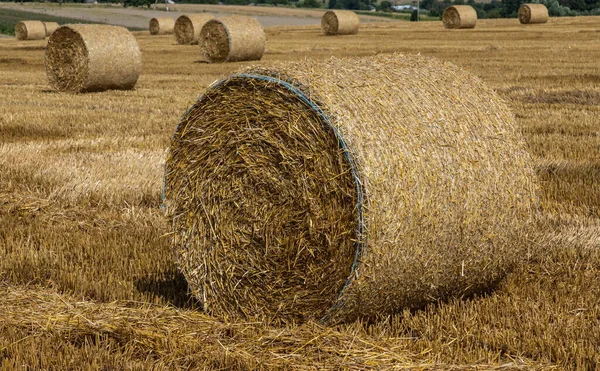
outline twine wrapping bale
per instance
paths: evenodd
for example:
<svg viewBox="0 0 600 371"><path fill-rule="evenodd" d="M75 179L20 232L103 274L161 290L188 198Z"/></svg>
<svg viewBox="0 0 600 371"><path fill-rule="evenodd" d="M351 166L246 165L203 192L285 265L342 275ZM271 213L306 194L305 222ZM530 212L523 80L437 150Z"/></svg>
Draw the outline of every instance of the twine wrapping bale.
<svg viewBox="0 0 600 371"><path fill-rule="evenodd" d="M51 36L51 35L54 31L60 27L58 23L54 22L43 22L45 29L45 36L47 37Z"/></svg>
<svg viewBox="0 0 600 371"><path fill-rule="evenodd" d="M360 22L357 14L349 10L330 10L324 14L321 20L321 26L322 30L325 35L346 35L357 34L358 32Z"/></svg>
<svg viewBox="0 0 600 371"><path fill-rule="evenodd" d="M198 44L200 33L205 23L215 18L211 14L206 13L202 14L189 14L180 16L176 21L174 27L174 32L177 43L186 45L193 44Z"/></svg>
<svg viewBox="0 0 600 371"><path fill-rule="evenodd" d="M88 92L115 89L125 90L134 88L141 71L141 54L135 37L124 27L104 25L65 25L56 30L50 38L46 49L45 60L46 71L50 85L56 90L74 92Z"/></svg>
<svg viewBox="0 0 600 371"><path fill-rule="evenodd" d="M546 6L542 4L523 4L519 9L518 13L520 24L537 24L546 23L549 18L548 10Z"/></svg>
<svg viewBox="0 0 600 371"><path fill-rule="evenodd" d="M212 63L242 61L260 60L264 53L266 41L265 34L261 25L255 18L243 16L234 16L236 15L208 21L203 27L200 34L199 42L203 56L208 61Z"/></svg>
<svg viewBox="0 0 600 371"><path fill-rule="evenodd" d="M393 313L402 308L417 308L435 300L475 293L491 288L508 272L523 251L522 229L535 209L536 183L531 161L508 107L477 78L450 64L423 57L381 54L373 57L293 62L267 68L253 67L213 84L183 116L172 139L165 166L164 203L170 224L177 261L191 288L209 313L225 319L250 318L287 322L316 318L332 323Z"/></svg>
<svg viewBox="0 0 600 371"><path fill-rule="evenodd" d="M45 39L46 35L46 29L43 22L39 21L19 21L15 26L15 35L18 40L40 40Z"/></svg>
<svg viewBox="0 0 600 371"><path fill-rule="evenodd" d="M477 20L477 14L474 8L470 6L466 5L457 5L446 8L442 16L444 27L448 29L463 29L474 28L476 24Z"/></svg>
<svg viewBox="0 0 600 371"><path fill-rule="evenodd" d="M149 30L151 35L159 35L174 34L175 19L168 17L157 17L151 19L149 23Z"/></svg>

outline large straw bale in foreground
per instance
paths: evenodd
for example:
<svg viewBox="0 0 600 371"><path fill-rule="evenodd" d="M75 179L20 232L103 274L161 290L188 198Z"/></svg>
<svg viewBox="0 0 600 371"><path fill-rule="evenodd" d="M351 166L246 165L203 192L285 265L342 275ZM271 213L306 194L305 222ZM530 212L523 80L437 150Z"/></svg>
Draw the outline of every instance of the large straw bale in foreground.
<svg viewBox="0 0 600 371"><path fill-rule="evenodd" d="M255 18L243 16L234 16L236 15L208 21L203 27L200 34L199 42L203 56L210 62L226 62L260 60L262 58L265 48L266 41L265 34L261 25Z"/></svg>
<svg viewBox="0 0 600 371"><path fill-rule="evenodd" d="M542 4L523 4L519 9L518 13L520 24L537 24L546 23L549 18L548 10L546 6Z"/></svg>
<svg viewBox="0 0 600 371"><path fill-rule="evenodd" d="M358 32L360 22L357 14L349 10L330 10L324 14L321 20L321 26L322 30L325 35L344 35L357 34Z"/></svg>
<svg viewBox="0 0 600 371"><path fill-rule="evenodd" d="M59 91L82 92L101 91L111 89L133 89L141 71L141 54L135 37L124 27L104 25L65 25L56 30L49 39L45 57L46 72L51 86Z"/></svg>
<svg viewBox="0 0 600 371"><path fill-rule="evenodd" d="M51 36L51 35L54 31L60 27L58 23L56 22L43 22L45 29L45 36L47 37Z"/></svg>
<svg viewBox="0 0 600 371"><path fill-rule="evenodd" d="M474 8L470 6L466 5L456 5L448 7L444 12L442 19L445 28L450 29L463 29L474 28L476 24L477 20L477 14Z"/></svg>
<svg viewBox="0 0 600 371"><path fill-rule="evenodd" d="M177 43L186 45L193 44L198 44L200 33L205 23L215 18L210 14L205 13L201 14L194 14L182 15L175 21L174 32Z"/></svg>
<svg viewBox="0 0 600 371"><path fill-rule="evenodd" d="M477 78L448 63L422 57L384 54L365 58L294 62L266 68L253 67L213 84L182 118L172 139L166 165L164 202L172 225L173 243L179 265L196 295L209 313L227 319L248 317L276 321L301 321L310 317L335 322L390 314L402 308L417 308L435 300L475 293L492 288L511 268L524 250L520 238L535 206L535 174L512 115L506 105Z"/></svg>
<svg viewBox="0 0 600 371"><path fill-rule="evenodd" d="M158 35L173 34L174 32L175 20L170 17L155 17L150 20L149 25L149 30L151 35Z"/></svg>
<svg viewBox="0 0 600 371"><path fill-rule="evenodd" d="M43 22L39 21L19 21L15 26L15 35L18 40L40 40L45 39L46 35L46 29Z"/></svg>

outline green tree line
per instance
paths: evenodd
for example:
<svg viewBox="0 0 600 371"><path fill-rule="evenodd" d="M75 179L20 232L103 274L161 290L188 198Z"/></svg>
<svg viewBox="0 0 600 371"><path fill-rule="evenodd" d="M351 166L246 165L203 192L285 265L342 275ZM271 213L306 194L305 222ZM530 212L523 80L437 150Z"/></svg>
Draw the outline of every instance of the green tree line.
<svg viewBox="0 0 600 371"><path fill-rule="evenodd" d="M472 0L420 0L418 4L422 14L432 17L440 17L448 6L465 4L473 6L476 10L479 18L512 18L517 16L518 9L522 3L543 3L548 7L550 16L600 15L600 0L493 0L489 3L483 3ZM376 9L383 12L393 12L393 3L389 0L174 0L178 3L199 3L237 5L249 5L294 6L298 7L340 9L361 10L371 10ZM118 3L124 6L150 6L157 0L98 0L99 3ZM54 2L85 2L85 0L50 0ZM33 0L0 0L0 2L28 2ZM415 18L417 12L413 12L411 18ZM413 1L413 5L417 6L417 1ZM411 9L404 12L411 13Z"/></svg>

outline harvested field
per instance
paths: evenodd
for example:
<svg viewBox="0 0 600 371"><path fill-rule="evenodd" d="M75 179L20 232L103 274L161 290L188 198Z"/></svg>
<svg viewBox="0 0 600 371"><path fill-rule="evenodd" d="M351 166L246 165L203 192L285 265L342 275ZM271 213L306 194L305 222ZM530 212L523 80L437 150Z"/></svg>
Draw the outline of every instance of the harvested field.
<svg viewBox="0 0 600 371"><path fill-rule="evenodd" d="M399 52L433 57L453 63L477 76L497 92L514 112L540 183L541 226L523 245L525 263L505 278L496 291L432 304L420 310L408 310L371 322L358 321L329 327L310 321L304 324L281 327L255 322L224 323L203 313L176 267L169 240L167 223L160 208L163 165L170 139L181 116L212 82L256 61L209 65L198 62L198 48L176 46L171 35L150 36L148 32L134 32L143 55L143 72L133 90L70 95L53 91L47 83L44 67L45 41L0 40L0 265L0 362L2 369L89 369L365 369L470 370L493 369L594 369L600 362L600 105L600 50L598 43L600 17L555 18L534 27L521 26L517 20L478 20L475 30L447 32L441 22L361 24L360 33L348 39L324 37L315 17L315 25L265 28L268 42L262 63Z"/></svg>

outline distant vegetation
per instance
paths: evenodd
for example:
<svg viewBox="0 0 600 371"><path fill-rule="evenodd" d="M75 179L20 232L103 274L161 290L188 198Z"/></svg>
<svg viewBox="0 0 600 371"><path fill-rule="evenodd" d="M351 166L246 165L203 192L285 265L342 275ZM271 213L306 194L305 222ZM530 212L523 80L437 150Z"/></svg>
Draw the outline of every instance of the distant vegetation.
<svg viewBox="0 0 600 371"><path fill-rule="evenodd" d="M96 22L91 22L78 19L53 16L53 15L33 13L25 11L3 9L0 13L0 34L5 34L14 35L14 28L17 23L22 20L39 20L45 22L56 22L60 24L75 23L98 23Z"/></svg>
<svg viewBox="0 0 600 371"><path fill-rule="evenodd" d="M37 20L45 22L56 22L60 24L79 23L79 24L100 23L98 22L88 21L76 18L72 18L49 15L50 14L34 13L26 11L3 9L0 13L0 34L14 35L14 27L19 21L26 20ZM132 30L137 30L137 28L129 28Z"/></svg>
<svg viewBox="0 0 600 371"><path fill-rule="evenodd" d="M449 5L470 5L475 8L480 19L491 18L516 18L519 6L524 3L544 3L548 8L551 16L600 15L600 0L493 0L489 3L481 3L474 0L416 0L411 3L416 8L417 4L420 8L421 20L427 20L429 16L440 20L442 13ZM396 11L393 7L395 1L385 0L176 0L177 3L192 3L238 5L289 6L293 7L308 8L348 9L360 11L377 11L377 15L386 16L390 18L412 20L416 20L416 12L412 9ZM156 0L98 0L99 3L119 3L126 7L151 6ZM78 3L83 3L85 0L53 0L53 2ZM397 16L391 16L391 14L405 14ZM0 0L0 2L7 2L7 0Z"/></svg>

